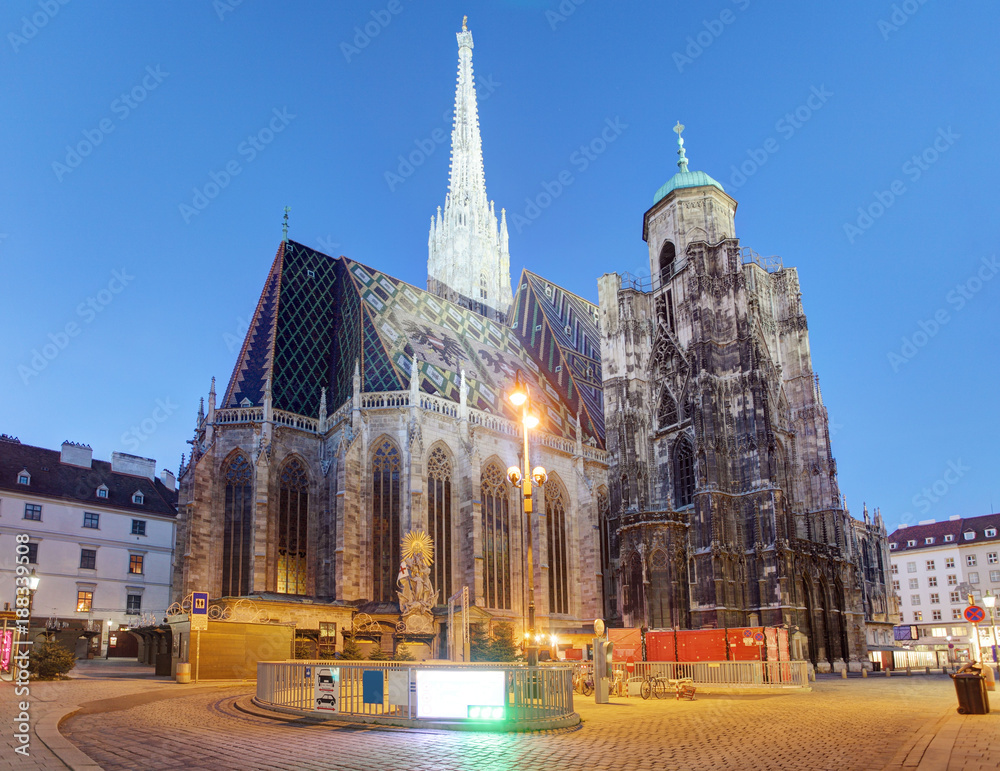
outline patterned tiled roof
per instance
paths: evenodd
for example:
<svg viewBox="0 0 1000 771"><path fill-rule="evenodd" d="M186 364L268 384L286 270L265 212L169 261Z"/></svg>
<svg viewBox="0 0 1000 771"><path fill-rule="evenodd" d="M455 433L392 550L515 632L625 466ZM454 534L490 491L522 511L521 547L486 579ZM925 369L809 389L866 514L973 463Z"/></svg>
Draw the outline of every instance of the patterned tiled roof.
<svg viewBox="0 0 1000 771"><path fill-rule="evenodd" d="M458 402L461 373L465 370L469 406L509 418L517 418L504 395L519 369L525 371L546 432L572 439L576 434L576 415L580 413L585 434L603 445L603 414L600 387L599 342L593 305L529 272L521 280L531 298L531 313L546 331L544 335L524 334L347 257L333 258L290 240L278 249L222 405L235 408L246 398L255 406L262 403L265 383L270 376L274 408L311 416L318 414L320 387L327 387L330 414L350 397L355 361L360 369L365 393L408 389L412 359L416 357L421 390Z"/></svg>

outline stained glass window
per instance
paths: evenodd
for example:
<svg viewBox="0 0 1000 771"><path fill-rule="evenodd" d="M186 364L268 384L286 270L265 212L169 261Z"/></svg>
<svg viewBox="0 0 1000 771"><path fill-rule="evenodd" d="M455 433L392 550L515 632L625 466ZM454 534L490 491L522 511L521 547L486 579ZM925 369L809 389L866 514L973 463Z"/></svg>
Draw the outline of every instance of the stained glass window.
<svg viewBox="0 0 1000 771"><path fill-rule="evenodd" d="M306 594L308 525L308 475L302 463L296 459L291 459L283 468L280 474L278 535L277 592L287 594Z"/></svg>
<svg viewBox="0 0 1000 771"><path fill-rule="evenodd" d="M489 464L483 471L481 483L482 509L483 568L483 583L486 608L511 609L510 540L509 490L504 473L496 464Z"/></svg>
<svg viewBox="0 0 1000 771"><path fill-rule="evenodd" d="M224 468L223 475L226 481L222 559L222 596L241 596L249 593L251 541L252 530L251 501L252 468L246 456L237 453Z"/></svg>
<svg viewBox="0 0 1000 771"><path fill-rule="evenodd" d="M549 567L549 612L564 614L569 612L566 525L565 494L561 487L551 482L546 487L545 502L546 506L548 563Z"/></svg>
<svg viewBox="0 0 1000 771"><path fill-rule="evenodd" d="M434 544L433 583L438 592L438 602L445 601L452 595L452 568L451 561L452 539L452 467L447 455L442 448L437 447L431 452L428 464L428 532Z"/></svg>
<svg viewBox="0 0 1000 771"><path fill-rule="evenodd" d="M675 507L679 508L692 504L695 487L694 462L693 451L690 443L686 438L680 440L674 447L674 487Z"/></svg>
<svg viewBox="0 0 1000 771"><path fill-rule="evenodd" d="M399 451L391 441L383 440L377 447L373 457L373 502L372 535L373 600L381 602L391 602L395 600L395 578L401 556L400 537L400 476L401 464Z"/></svg>

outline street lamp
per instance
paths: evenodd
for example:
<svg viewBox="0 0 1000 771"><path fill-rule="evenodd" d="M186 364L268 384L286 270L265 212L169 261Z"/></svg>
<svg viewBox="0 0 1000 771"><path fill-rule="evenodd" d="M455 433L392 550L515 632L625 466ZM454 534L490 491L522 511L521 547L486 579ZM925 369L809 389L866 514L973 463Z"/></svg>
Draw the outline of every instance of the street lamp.
<svg viewBox="0 0 1000 771"><path fill-rule="evenodd" d="M28 605L28 623L30 628L30 622L34 595L38 588L40 582L40 578L36 573L35 569L32 567L27 579L29 592Z"/></svg>
<svg viewBox="0 0 1000 771"><path fill-rule="evenodd" d="M535 645L535 618L532 519L532 480L538 486L542 486L547 479L547 472L540 466L532 470L529 459L529 430L536 427L539 422L538 417L530 413L530 392L522 373L519 369L516 375L514 389L508 397L513 406L522 408L523 440L523 470L514 465L507 469L507 475L512 485L523 488L524 512L526 520L528 589L528 631L524 638L529 644L525 650L529 666L538 666L538 654Z"/></svg>
<svg viewBox="0 0 1000 771"><path fill-rule="evenodd" d="M996 603L997 597L990 592L992 591L988 591L983 596L983 603L989 611L992 644L993 660L997 664L997 641L995 624L994 609Z"/></svg>

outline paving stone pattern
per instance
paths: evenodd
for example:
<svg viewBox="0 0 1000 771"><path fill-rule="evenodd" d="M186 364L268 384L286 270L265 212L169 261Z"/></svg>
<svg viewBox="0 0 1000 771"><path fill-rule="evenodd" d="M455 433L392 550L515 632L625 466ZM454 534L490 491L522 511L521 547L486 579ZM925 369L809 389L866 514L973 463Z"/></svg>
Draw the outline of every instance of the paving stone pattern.
<svg viewBox="0 0 1000 771"><path fill-rule="evenodd" d="M863 770L976 771L1000 769L1000 711L984 716L957 716L954 686L946 676L821 680L811 693L747 696L703 695L695 701L616 699L610 706L596 706L591 698L577 697L577 708L585 722L579 729L538 734L483 734L318 725L243 714L234 705L247 702L248 686L218 689L102 714L81 714L64 723L61 731L106 769L314 769L486 771L528 769L598 771L605 769L779 769L839 771Z"/></svg>

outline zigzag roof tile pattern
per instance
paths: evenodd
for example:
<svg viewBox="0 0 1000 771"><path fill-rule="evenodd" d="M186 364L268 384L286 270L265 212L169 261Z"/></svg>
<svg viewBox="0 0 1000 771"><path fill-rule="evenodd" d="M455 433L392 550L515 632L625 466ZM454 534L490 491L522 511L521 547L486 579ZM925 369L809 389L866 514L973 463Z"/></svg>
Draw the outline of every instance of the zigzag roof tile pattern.
<svg viewBox="0 0 1000 771"><path fill-rule="evenodd" d="M558 302L534 303L547 329L559 319L562 326L545 338L559 341L558 356L548 356L536 337L522 338L515 330L349 258L328 256L290 240L278 249L222 405L235 408L246 398L255 406L262 404L266 380L271 378L273 408L311 416L318 415L321 386L328 389L328 410L331 414L351 396L353 371L357 361L364 392L399 391L409 387L411 363L416 356L420 390L458 402L461 374L465 370L469 406L510 419L518 418L505 396L519 368L526 374L543 431L569 439L576 437L576 415L582 414L584 434L603 446L603 417L599 387L600 373L593 305L557 287ZM544 296L544 280L528 273L521 279ZM578 325L581 335L564 333L565 325Z"/></svg>

